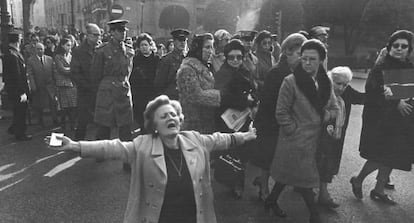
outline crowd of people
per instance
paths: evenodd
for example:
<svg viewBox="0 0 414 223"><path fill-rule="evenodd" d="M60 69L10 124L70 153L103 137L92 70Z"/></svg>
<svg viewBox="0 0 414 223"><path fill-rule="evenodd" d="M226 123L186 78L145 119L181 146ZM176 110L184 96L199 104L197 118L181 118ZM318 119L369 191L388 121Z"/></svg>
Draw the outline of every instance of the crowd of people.
<svg viewBox="0 0 414 223"><path fill-rule="evenodd" d="M378 169L377 184L370 194L373 200L389 204L397 204L383 189L394 187L389 177L393 169L409 171L414 160L413 141L414 120L412 99L388 99L392 92L384 83L382 71L393 69L408 69L413 67L408 58L412 50L413 32L400 29L392 34L379 58L369 74L364 94L349 86L353 74L348 66L340 66L328 71L328 46L329 28L320 26L288 35L279 45L275 34L268 31L242 30L233 35L223 29L210 33L192 35L188 30L178 29L171 32L172 39L163 44L156 44L150 34L143 33L135 37L127 37L127 20L108 21L110 37L104 41L102 30L95 24L88 24L82 42L70 35L60 38L59 42L49 36L43 38L43 45L36 33L30 36L31 43L20 48L20 34L16 32L9 33L9 51L3 59L6 90L13 105L14 119L8 133L15 135L17 140L31 140L26 133L26 112L29 105L35 109L40 125L44 126L43 115L44 109L50 109L53 121L66 129L66 122L75 133L74 141L67 137L60 137L64 145L54 149L78 151L83 157L93 157L100 161L107 159L121 159L125 170L131 171L131 184L125 222L216 222L210 176L210 164L223 154L228 154L245 168L248 161L262 170L252 183L258 188L258 196L266 209L271 209L276 216L287 217L287 213L277 204L279 196L287 185L293 186L302 197L309 211L309 222L322 222L317 208L318 204L328 208L338 208L338 204L328 191L328 185L338 173L352 104L365 104L363 114L360 153L367 161L358 175L350 179L352 191L358 200L363 198L362 185L366 176ZM240 173L228 188L237 200L243 197L245 175ZM87 125L94 122L97 127L95 141L85 141ZM135 139L131 132L134 121L141 130ZM111 140L111 128L117 128L119 139ZM269 188L269 177L275 181L273 188ZM236 121L242 123L237 126L231 125ZM187 44L190 35L191 43Z"/></svg>

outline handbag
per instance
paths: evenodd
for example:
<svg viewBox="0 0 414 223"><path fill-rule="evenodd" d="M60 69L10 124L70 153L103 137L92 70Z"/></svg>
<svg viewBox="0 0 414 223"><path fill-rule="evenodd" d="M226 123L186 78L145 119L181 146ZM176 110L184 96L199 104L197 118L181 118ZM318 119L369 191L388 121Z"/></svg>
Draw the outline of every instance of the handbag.
<svg viewBox="0 0 414 223"><path fill-rule="evenodd" d="M243 164L242 164L241 160L234 157L229 154L225 154L227 155L220 155L216 162L215 160L214 167L215 167L214 176L216 181L229 187L232 187L243 174L244 176L245 168Z"/></svg>

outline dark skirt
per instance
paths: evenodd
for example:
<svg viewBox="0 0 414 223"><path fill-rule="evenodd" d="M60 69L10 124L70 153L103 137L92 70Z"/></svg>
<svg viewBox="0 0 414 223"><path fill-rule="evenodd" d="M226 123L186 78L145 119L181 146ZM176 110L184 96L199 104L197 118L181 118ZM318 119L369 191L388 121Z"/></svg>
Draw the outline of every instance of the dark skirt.
<svg viewBox="0 0 414 223"><path fill-rule="evenodd" d="M343 149L343 145L342 140L338 139L334 139L332 136L328 135L327 131L323 131L320 139L320 143L316 154L316 158L318 170L320 177L320 181L326 183L331 183L334 176L338 174L339 171L342 154Z"/></svg>
<svg viewBox="0 0 414 223"><path fill-rule="evenodd" d="M278 132L268 132L264 133L258 132L256 141L256 145L251 157L250 162L252 164L264 170L270 170L270 167L273 160L274 155L276 148L278 137Z"/></svg>

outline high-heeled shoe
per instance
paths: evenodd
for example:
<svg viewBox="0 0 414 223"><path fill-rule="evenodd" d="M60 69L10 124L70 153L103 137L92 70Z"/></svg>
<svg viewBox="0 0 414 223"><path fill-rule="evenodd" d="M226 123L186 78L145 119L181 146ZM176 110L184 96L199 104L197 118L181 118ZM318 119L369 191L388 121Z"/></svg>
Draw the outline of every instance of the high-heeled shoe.
<svg viewBox="0 0 414 223"><path fill-rule="evenodd" d="M397 204L393 199L386 194L382 194L377 192L378 191L372 190L371 189L370 196L372 200L373 198L373 200L382 202L386 204L393 205Z"/></svg>
<svg viewBox="0 0 414 223"><path fill-rule="evenodd" d="M268 199L266 199L264 204L265 210L265 211L269 211L271 209L274 214L275 215L282 218L286 218L287 216L286 212L279 207L277 203L278 202L273 202Z"/></svg>
<svg viewBox="0 0 414 223"><path fill-rule="evenodd" d="M363 198L362 187L363 186L357 186L356 182L354 181L356 181L356 177L352 177L350 180L350 182L352 186L352 191L356 198L361 199Z"/></svg>
<svg viewBox="0 0 414 223"><path fill-rule="evenodd" d="M263 195L262 188L262 184L259 177L255 177L254 181L251 183L255 186L258 187L259 191L258 189L258 198L263 201L265 201L265 197Z"/></svg>

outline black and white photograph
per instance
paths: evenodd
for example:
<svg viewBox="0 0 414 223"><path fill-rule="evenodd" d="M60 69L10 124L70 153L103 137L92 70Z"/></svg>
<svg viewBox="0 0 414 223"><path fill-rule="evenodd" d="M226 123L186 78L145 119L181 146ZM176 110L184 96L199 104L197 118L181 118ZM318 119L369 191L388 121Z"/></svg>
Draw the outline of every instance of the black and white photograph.
<svg viewBox="0 0 414 223"><path fill-rule="evenodd" d="M414 0L0 0L0 223L304 223L414 223L414 31Z"/></svg>

